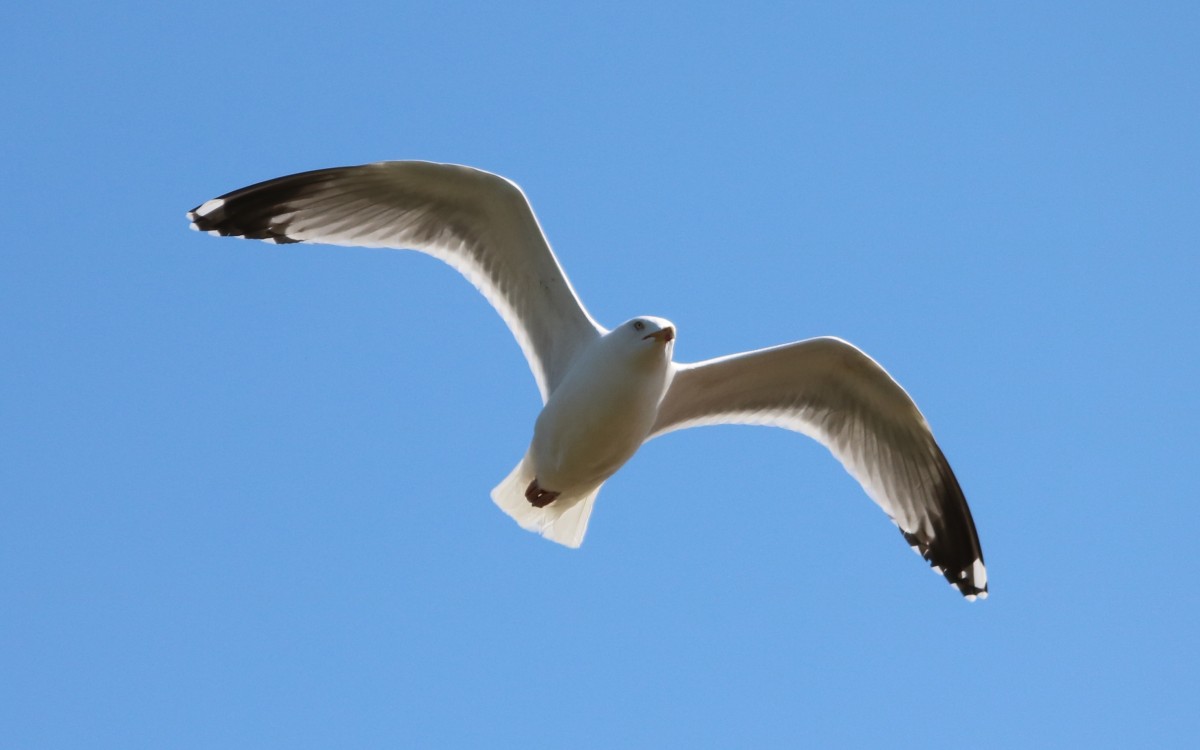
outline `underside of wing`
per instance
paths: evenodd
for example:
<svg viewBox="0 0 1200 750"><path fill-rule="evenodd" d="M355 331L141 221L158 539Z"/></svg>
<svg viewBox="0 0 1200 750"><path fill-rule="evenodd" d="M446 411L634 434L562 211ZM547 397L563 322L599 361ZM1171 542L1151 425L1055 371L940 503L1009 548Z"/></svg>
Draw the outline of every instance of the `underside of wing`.
<svg viewBox="0 0 1200 750"><path fill-rule="evenodd" d="M235 236L281 243L304 242L417 250L441 259L467 277L500 313L523 349L545 401L561 379L579 350L600 334L600 329L584 308L554 256L522 191L514 184L494 174L462 166L403 160L311 171L266 181L220 196L193 209L188 215L194 229L224 236Z"/></svg>
<svg viewBox="0 0 1200 750"><path fill-rule="evenodd" d="M876 362L853 346L836 338L819 338L679 367L661 406L651 437L686 427L727 423L771 425L801 432L823 443L898 526L909 544L968 599L987 597L987 575L973 520L960 486L921 413L903 389Z"/></svg>

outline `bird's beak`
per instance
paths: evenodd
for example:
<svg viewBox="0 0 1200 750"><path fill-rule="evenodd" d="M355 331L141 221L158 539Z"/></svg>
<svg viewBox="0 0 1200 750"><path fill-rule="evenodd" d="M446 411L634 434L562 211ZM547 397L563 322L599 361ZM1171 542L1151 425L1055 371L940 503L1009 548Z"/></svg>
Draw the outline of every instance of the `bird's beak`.
<svg viewBox="0 0 1200 750"><path fill-rule="evenodd" d="M658 331L643 337L644 340L652 338L664 344L673 340L675 336L675 330L672 326L668 326Z"/></svg>

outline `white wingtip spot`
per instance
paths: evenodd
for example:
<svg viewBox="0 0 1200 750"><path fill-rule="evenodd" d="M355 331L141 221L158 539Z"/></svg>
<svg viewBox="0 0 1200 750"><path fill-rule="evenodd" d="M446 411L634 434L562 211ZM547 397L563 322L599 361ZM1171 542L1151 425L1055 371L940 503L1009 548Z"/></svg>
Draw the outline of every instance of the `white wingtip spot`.
<svg viewBox="0 0 1200 750"><path fill-rule="evenodd" d="M972 566L972 580L977 588L985 588L987 584L987 576L985 567L981 559L977 559Z"/></svg>
<svg viewBox="0 0 1200 750"><path fill-rule="evenodd" d="M217 198L209 200L196 209L194 213L198 216L203 217L221 208L226 202L222 199Z"/></svg>
<svg viewBox="0 0 1200 750"><path fill-rule="evenodd" d="M986 598L986 594L983 594L979 597L973 594L967 594L964 598L968 601L972 602L979 598Z"/></svg>

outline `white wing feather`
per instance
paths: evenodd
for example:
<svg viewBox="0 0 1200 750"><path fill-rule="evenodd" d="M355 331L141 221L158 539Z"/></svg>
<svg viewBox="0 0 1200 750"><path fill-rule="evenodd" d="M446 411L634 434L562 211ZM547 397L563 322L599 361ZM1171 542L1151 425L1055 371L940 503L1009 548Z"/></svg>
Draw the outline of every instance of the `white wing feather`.
<svg viewBox="0 0 1200 750"><path fill-rule="evenodd" d="M603 331L585 310L553 254L523 193L515 184L499 176L469 167L405 160L320 170L283 177L243 188L204 203L187 214L195 230L282 243L303 242L419 250L448 263L471 281L503 317L525 354L545 402L565 374L576 354Z"/></svg>
<svg viewBox="0 0 1200 750"><path fill-rule="evenodd" d="M726 423L772 425L803 433L825 445L900 528L909 543L968 598L987 596L986 570L972 518L961 489L925 420L909 396L875 361L853 346L836 338L820 338L678 366L650 437L686 427Z"/></svg>

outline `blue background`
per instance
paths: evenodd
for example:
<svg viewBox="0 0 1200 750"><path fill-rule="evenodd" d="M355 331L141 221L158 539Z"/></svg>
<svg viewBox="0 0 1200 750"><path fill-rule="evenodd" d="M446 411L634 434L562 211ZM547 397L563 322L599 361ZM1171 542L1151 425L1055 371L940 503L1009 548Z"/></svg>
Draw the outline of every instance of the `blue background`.
<svg viewBox="0 0 1200 750"><path fill-rule="evenodd" d="M1200 5L1193 3L1003 3L655 4L291 3L10 3L0 12L4 231L0 300L0 746L17 748L392 747L1196 746L1198 730L1195 464L1200 286ZM185 210L243 184L308 169L402 157L471 164L511 177L525 189L573 283L595 316L610 327L636 314L664 315L678 324L677 359L688 361L829 333L853 341L890 369L923 409L967 492L988 562L992 597L970 605L932 574L822 447L786 431L741 427L695 429L652 442L604 487L583 549L567 551L518 529L487 497L523 453L541 404L519 349L484 300L450 269L416 253L222 240L187 231Z"/></svg>

